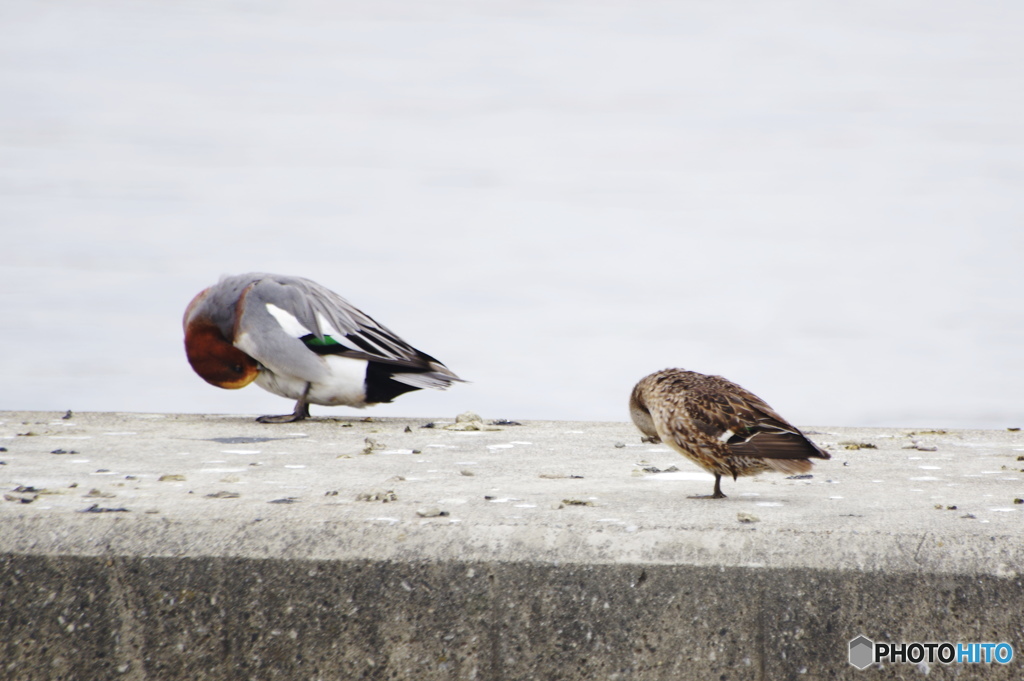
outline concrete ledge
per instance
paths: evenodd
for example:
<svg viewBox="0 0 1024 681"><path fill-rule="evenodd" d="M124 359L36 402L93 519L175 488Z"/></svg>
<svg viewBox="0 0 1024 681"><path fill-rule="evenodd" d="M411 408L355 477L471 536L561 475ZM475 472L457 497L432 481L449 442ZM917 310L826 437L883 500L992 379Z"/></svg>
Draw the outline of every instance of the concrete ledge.
<svg viewBox="0 0 1024 681"><path fill-rule="evenodd" d="M257 425L248 417L1 413L0 489L7 495L0 508L0 679L735 679L910 678L925 670L903 663L860 672L847 663L847 641L861 633L877 641L1007 641L1017 653L1011 666L931 665L932 678L1019 679L1024 648L1024 526L1017 498L1024 496L1024 437L1005 431L912 432L903 430L811 428L835 458L817 465L812 479L790 480L771 475L725 483L726 501L688 499L710 491L710 478L664 447L643 444L626 423L531 423L465 432L423 427L427 420L324 420L284 426Z"/></svg>

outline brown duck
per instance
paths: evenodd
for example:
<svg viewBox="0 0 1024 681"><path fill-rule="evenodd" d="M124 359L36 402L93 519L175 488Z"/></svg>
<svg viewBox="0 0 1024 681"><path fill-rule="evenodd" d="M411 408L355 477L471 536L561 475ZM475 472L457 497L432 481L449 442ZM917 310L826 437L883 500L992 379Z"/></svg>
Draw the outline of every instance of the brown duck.
<svg viewBox="0 0 1024 681"><path fill-rule="evenodd" d="M715 483L712 498L726 498L720 487L721 477L726 474L734 478L773 470L792 475L807 473L812 467L811 458L830 459L830 454L817 446L758 397L736 384L721 377L672 368L653 373L638 382L629 398L632 421L651 441L661 441L714 475Z"/></svg>

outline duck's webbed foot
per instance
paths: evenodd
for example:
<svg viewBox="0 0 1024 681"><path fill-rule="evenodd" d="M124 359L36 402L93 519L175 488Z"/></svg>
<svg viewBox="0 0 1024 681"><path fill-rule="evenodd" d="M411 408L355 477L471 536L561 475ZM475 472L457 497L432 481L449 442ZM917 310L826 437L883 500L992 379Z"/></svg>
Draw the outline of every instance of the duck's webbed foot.
<svg viewBox="0 0 1024 681"><path fill-rule="evenodd" d="M721 474L715 474L715 482L713 494L709 495L698 495L690 496L687 498L698 499L723 499L728 497L720 489Z"/></svg>
<svg viewBox="0 0 1024 681"><path fill-rule="evenodd" d="M267 415L258 417L256 420L261 423L288 423L301 421L310 417L309 408L309 404L306 399L309 389L308 385L302 398L298 400L292 413L283 415Z"/></svg>

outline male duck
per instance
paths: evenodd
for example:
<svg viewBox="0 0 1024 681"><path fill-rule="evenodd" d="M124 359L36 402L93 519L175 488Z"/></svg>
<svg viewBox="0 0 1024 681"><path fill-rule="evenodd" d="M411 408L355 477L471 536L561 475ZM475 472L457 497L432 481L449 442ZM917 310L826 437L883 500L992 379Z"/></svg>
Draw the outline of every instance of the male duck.
<svg viewBox="0 0 1024 681"><path fill-rule="evenodd" d="M780 416L761 399L734 383L722 378L679 369L665 369L641 379L633 389L629 402L632 420L643 433L654 441L661 441L716 476L712 498L726 498L720 487L721 476L756 475L769 469L793 475L811 471L810 458L831 459L830 454L820 448Z"/></svg>
<svg viewBox="0 0 1024 681"><path fill-rule="evenodd" d="M305 278L259 273L223 277L217 284L202 291L188 304L183 320L186 356L194 371L210 384L227 389L239 389L253 382L274 394L297 400L293 413L279 416L262 416L256 420L266 423L294 422L309 417L309 404L361 407L391 401L401 394L423 388L446 389L459 378L438 360L418 350L329 289Z"/></svg>

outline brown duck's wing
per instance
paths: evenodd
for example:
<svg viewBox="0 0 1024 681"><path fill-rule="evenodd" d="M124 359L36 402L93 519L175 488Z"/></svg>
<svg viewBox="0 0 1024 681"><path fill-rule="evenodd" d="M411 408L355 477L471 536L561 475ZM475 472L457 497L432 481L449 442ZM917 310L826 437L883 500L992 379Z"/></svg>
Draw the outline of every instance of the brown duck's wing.
<svg viewBox="0 0 1024 681"><path fill-rule="evenodd" d="M710 377L705 384L690 391L687 402L689 416L703 432L723 443L731 455L763 459L767 465L778 467L784 464L773 464L770 460L792 460L812 458L830 459L830 455L812 442L795 427L788 423L760 398L739 386L719 377ZM792 464L802 469L807 467Z"/></svg>

